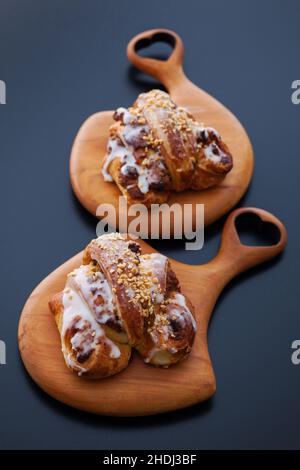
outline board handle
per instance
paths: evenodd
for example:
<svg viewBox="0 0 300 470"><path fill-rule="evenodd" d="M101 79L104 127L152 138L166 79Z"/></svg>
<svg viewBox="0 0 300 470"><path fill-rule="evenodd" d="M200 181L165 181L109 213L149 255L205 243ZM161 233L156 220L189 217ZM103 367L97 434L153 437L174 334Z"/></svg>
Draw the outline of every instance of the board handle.
<svg viewBox="0 0 300 470"><path fill-rule="evenodd" d="M271 259L279 254L283 250L287 243L287 232L284 226L280 220L270 213L264 210L256 208L241 208L232 212L227 219L223 229L220 248L218 254L209 264L219 279L223 279L225 283L238 274L248 269ZM272 245L264 246L252 246L243 244L239 237L236 225L236 221L241 214L256 214L262 222L271 224L277 228L278 232L278 242Z"/></svg>
<svg viewBox="0 0 300 470"><path fill-rule="evenodd" d="M165 29L153 29L141 33L132 38L127 47L127 55L132 64L140 70L152 76L161 82L166 87L169 92L173 91L177 87L182 85L182 83L191 83L185 76L183 69L184 45L179 35L171 30ZM174 48L167 60L162 60L151 58L142 57L136 52L156 42L166 42Z"/></svg>

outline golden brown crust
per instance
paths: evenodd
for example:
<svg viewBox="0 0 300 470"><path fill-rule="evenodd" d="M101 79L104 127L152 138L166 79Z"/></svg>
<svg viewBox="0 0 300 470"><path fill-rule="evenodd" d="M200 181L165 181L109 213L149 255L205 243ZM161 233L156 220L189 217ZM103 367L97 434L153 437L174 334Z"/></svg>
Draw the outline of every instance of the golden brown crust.
<svg viewBox="0 0 300 470"><path fill-rule="evenodd" d="M93 240L87 247L84 256L84 263L89 262L93 260L97 262L112 287L119 316L122 320L124 328L128 336L130 344L133 346L139 342L143 334L144 324L140 305L131 302L130 292L121 278L122 273L126 278L133 269L136 270L135 276L139 276L140 251L133 251L129 248L131 245L122 238L101 237L97 240ZM132 246L139 246L132 242Z"/></svg>
<svg viewBox="0 0 300 470"><path fill-rule="evenodd" d="M181 294L178 280L170 265L169 260L164 256L160 254L145 255L142 261L144 269L151 273L152 279L156 280L156 288L154 292L159 299L155 306L155 311L153 315L147 318L146 327L142 342L138 345L137 349L146 362L154 365L167 367L178 362L188 356L193 344L196 331L196 324L194 318L194 310L192 305L186 297Z"/></svg>
<svg viewBox="0 0 300 470"><path fill-rule="evenodd" d="M114 113L115 124L111 126L108 147L108 153L103 162L102 173L107 181L114 180L123 194L127 199L129 204L142 203L148 206L154 203L162 203L167 200L171 190L179 192L188 189L202 190L220 183L232 167L232 158L228 148L219 135L214 129L204 127L195 121L192 115L182 108L176 106L168 94L159 90L154 90L140 95L132 107L128 109L120 108Z"/></svg>
<svg viewBox="0 0 300 470"><path fill-rule="evenodd" d="M180 291L179 283L167 257L157 253L142 255L139 244L118 234L109 234L100 237L89 244L84 252L82 265L69 274L64 291L54 296L49 305L54 315L61 337L62 349L67 366L76 373L91 378L103 378L119 372L127 367L130 357L131 347L135 347L146 362L167 367L186 357L191 350L196 330L196 326L193 314L193 307Z"/></svg>

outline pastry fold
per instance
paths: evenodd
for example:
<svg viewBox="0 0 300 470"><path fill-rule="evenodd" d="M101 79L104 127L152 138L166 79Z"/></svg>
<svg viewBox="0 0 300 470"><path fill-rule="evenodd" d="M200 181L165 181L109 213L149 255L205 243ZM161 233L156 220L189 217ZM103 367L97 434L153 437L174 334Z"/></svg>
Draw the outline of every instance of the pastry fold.
<svg viewBox="0 0 300 470"><path fill-rule="evenodd" d="M148 206L154 203L162 203L167 200L171 191L180 192L189 189L199 190L208 188L220 183L233 166L232 157L227 146L215 129L199 124L187 110L176 105L167 93L159 90L154 90L140 95L130 109L118 108L114 114L115 122L110 128L107 152L102 164L102 173L105 181L114 181L130 204L137 203L142 203Z"/></svg>
<svg viewBox="0 0 300 470"><path fill-rule="evenodd" d="M102 236L90 243L84 251L83 264L68 275L65 289L53 297L49 304L50 308L54 315L61 338L62 350L66 364L74 373L91 378L103 378L116 374L128 366L132 347L137 350L146 363L167 367L187 357L192 347L196 331L196 324L192 305L181 292L178 280L167 257L157 253L142 255L139 244L116 233Z"/></svg>

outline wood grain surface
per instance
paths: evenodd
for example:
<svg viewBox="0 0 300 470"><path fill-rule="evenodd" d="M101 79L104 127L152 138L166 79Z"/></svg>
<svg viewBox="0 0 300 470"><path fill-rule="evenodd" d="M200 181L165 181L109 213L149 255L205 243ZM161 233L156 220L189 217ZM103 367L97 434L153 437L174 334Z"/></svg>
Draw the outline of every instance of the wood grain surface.
<svg viewBox="0 0 300 470"><path fill-rule="evenodd" d="M234 276L247 269L272 258L282 251L287 241L287 233L281 222L271 214L260 209L244 208L232 212L226 221L223 231L221 245L217 256L207 264L199 266L190 266L171 260L172 266L178 276L183 292L190 298L195 307L197 326L197 333L192 351L188 359L168 369L158 368L144 364L140 357L134 354L130 363L126 370L110 378L94 381L78 377L66 367L61 350L60 337L53 317L48 306L51 297L64 288L67 274L82 263L82 253L78 254L58 268L36 287L24 307L19 324L19 348L23 362L32 379L47 393L58 400L79 409L99 414L122 416L131 416L155 414L190 406L207 399L215 393L216 381L208 350L207 337L208 324L216 301L223 288ZM280 239L277 244L269 246L248 246L241 244L236 228L235 220L242 213L255 213L265 222L273 224L279 229ZM144 253L155 251L144 242L140 241Z"/></svg>
<svg viewBox="0 0 300 470"><path fill-rule="evenodd" d="M183 205L188 203L193 205L193 222L196 229L195 204L205 204L205 225L210 224L235 206L245 192L250 182L253 171L253 150L247 134L239 120L224 106L218 101L192 83L185 75L182 68L184 50L182 41L176 33L168 30L159 29L143 32L132 39L128 45L127 54L130 61L142 71L154 77L162 83L178 105L186 107L198 121L217 129L228 146L233 156L233 169L225 178L221 184L203 191L187 191L180 193L173 192L168 200L169 205L176 203ZM81 204L92 214L96 216L97 208L102 203L112 204L116 209L117 217L124 215L124 210L119 214L119 200L120 192L114 183L105 182L100 171L101 162L105 155L109 128L113 121L112 117L113 111L105 111L96 113L87 119L80 128L73 145L70 161L70 176L73 189ZM136 51L141 47L156 41L166 41L173 45L173 52L166 61L140 57ZM176 229L176 223L183 223L171 221L171 232ZM129 216L129 222L133 219Z"/></svg>

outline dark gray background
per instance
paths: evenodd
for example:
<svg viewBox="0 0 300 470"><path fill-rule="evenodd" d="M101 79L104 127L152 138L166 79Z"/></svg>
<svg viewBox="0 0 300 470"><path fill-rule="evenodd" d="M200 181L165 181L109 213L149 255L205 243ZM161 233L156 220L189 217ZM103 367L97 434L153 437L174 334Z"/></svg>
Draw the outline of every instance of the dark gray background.
<svg viewBox="0 0 300 470"><path fill-rule="evenodd" d="M291 342L300 337L299 294L299 125L300 107L291 103L291 82L299 77L300 4L296 0L206 1L122 0L118 1L0 0L0 78L7 82L7 105L0 106L1 210L1 297L0 338L7 343L7 366L0 366L0 447L5 449L28 448L50 449L55 448L108 449L124 448L173 449L256 448L299 448L300 400L300 367L291 365ZM94 112L131 104L138 93L154 84L130 70L125 53L126 44L135 33L154 27L167 27L181 34L186 47L185 69L190 78L229 107L245 125L252 140L256 156L254 180L241 205L262 207L279 216L289 229L289 246L281 259L245 275L227 288L216 307L209 334L209 344L217 378L217 395L207 403L167 415L136 419L115 419L93 416L69 408L56 402L38 389L24 371L17 349L17 324L23 304L35 285L57 266L84 247L95 234L96 220L79 206L71 191L68 173L68 161L72 142L81 123ZM181 243L172 242L157 244L167 254L186 262L201 263L216 254L223 220L207 230L204 250L198 253L185 253ZM147 401L147 391L141 383L141 392Z"/></svg>

